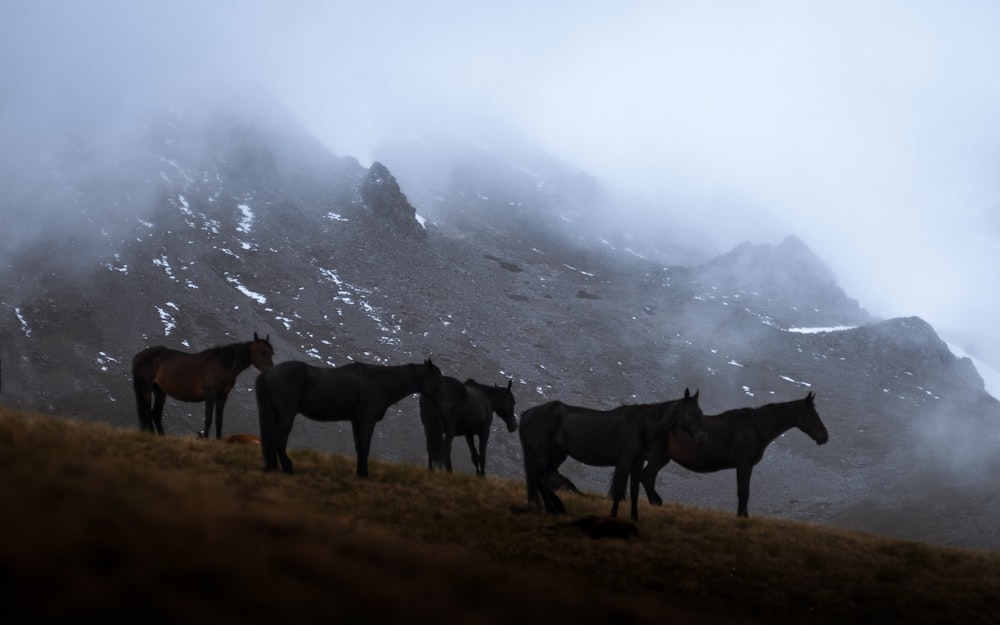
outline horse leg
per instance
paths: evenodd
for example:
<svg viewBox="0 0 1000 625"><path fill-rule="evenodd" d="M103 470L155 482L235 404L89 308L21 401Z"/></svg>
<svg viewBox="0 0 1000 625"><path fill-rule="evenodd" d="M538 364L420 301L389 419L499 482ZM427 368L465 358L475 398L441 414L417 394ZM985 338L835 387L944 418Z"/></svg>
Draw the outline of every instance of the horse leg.
<svg viewBox="0 0 1000 625"><path fill-rule="evenodd" d="M374 430L376 419L366 416L362 416L364 417L352 419L352 428L355 444L357 460L357 476L367 478L368 476L368 460L372 436Z"/></svg>
<svg viewBox="0 0 1000 625"><path fill-rule="evenodd" d="M215 410L216 414L216 440L222 440L223 414L227 399L227 395L222 395L217 398ZM206 427L205 435L208 436L208 431Z"/></svg>
<svg viewBox="0 0 1000 625"><path fill-rule="evenodd" d="M566 510L562 501L555 493L548 480L548 476L553 472L557 471L559 466L566 460L568 454L560 448L554 446L547 450L544 456L545 464L541 466L538 474L542 479L539 480L539 490L548 512L555 515L564 514Z"/></svg>
<svg viewBox="0 0 1000 625"><path fill-rule="evenodd" d="M539 485L539 491L545 506L548 513L555 515L565 514L566 510L562 501L548 486L547 484L541 483Z"/></svg>
<svg viewBox="0 0 1000 625"><path fill-rule="evenodd" d="M210 431L213 420L213 414L215 410L215 401L213 396L207 395L205 401L205 413L203 430L198 433L199 438L208 438L210 435Z"/></svg>
<svg viewBox="0 0 1000 625"><path fill-rule="evenodd" d="M643 465L641 457L638 462L634 463L631 470L630 479L631 517L633 521L638 521L638 509L637 505L639 493L639 488Z"/></svg>
<svg viewBox="0 0 1000 625"><path fill-rule="evenodd" d="M613 500L612 508L610 514L611 517L616 517L618 511L619 503L625 496L626 487L629 477L630 465L620 461L616 466L613 475L610 493Z"/></svg>
<svg viewBox="0 0 1000 625"><path fill-rule="evenodd" d="M262 422L261 427L261 447L264 463L264 472L271 472L277 470L278 462L278 458L274 440L275 436L271 431L265 432Z"/></svg>
<svg viewBox="0 0 1000 625"><path fill-rule="evenodd" d="M664 439L655 443L648 452L646 458L646 465L642 472L641 481L646 493L649 504L656 506L661 506L663 502L655 487L658 472L669 463L670 459L667 453L667 445L668 439Z"/></svg>
<svg viewBox="0 0 1000 625"><path fill-rule="evenodd" d="M448 427L444 435L442 446L442 460L446 471L450 473L453 471L451 460L452 447L455 434L454 427Z"/></svg>
<svg viewBox="0 0 1000 625"><path fill-rule="evenodd" d="M274 425L274 432L275 436L274 451L280 463L284 473L289 474L293 474L293 465L286 451L288 439L291 431L294 420L294 412L286 417L279 411L277 421Z"/></svg>
<svg viewBox="0 0 1000 625"><path fill-rule="evenodd" d="M738 517L748 517L748 510L749 488L751 476L753 468L752 464L738 465L737 468L738 513Z"/></svg>
<svg viewBox="0 0 1000 625"><path fill-rule="evenodd" d="M476 448L474 435L469 434L465 436L470 453L471 460L475 468L476 474L478 476L484 476L485 472L483 459L483 455L477 452ZM482 439L480 436L480 442Z"/></svg>
<svg viewBox="0 0 1000 625"><path fill-rule="evenodd" d="M162 424L162 415L166 398L165 393L159 386L155 385L153 386L154 402L151 418L152 417L153 426L159 435L164 435L164 430Z"/></svg>

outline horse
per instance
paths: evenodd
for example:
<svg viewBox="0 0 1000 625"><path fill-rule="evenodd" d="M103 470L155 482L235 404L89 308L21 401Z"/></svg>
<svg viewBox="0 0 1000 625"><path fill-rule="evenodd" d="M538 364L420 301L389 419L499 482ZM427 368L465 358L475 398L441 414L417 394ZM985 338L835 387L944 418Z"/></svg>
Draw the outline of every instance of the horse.
<svg viewBox="0 0 1000 625"><path fill-rule="evenodd" d="M295 415L301 414L310 419L323 422L336 421L350 421L357 455L357 476L367 477L370 446L376 423L382 420L388 407L416 392L437 402L443 395L443 375L428 357L422 364L408 364L392 366L354 363L338 367L321 367L298 361L285 361L258 375L255 384L265 473L276 470L279 462L284 473L292 474L293 465L285 450Z"/></svg>
<svg viewBox="0 0 1000 625"><path fill-rule="evenodd" d="M539 497L549 514L565 514L565 507L553 490L550 477L569 456L589 466L614 466L614 471L610 491L613 501L610 516L616 518L620 500L624 500L626 483L631 482L631 519L638 520L637 501L640 475L648 449L655 441L667 438L674 429L685 429L699 440L705 437L698 400L699 391L692 395L687 388L682 399L658 403L620 406L609 410L600 410L568 405L560 401L551 401L532 408L522 414L519 432L522 447L529 508L539 508Z"/></svg>
<svg viewBox="0 0 1000 625"><path fill-rule="evenodd" d="M515 400L511 390L511 380L506 387L496 385L488 386L469 378L463 383L454 377L444 376L444 383L448 398L449 411L442 411L438 403L422 396L419 403L421 420L424 428L428 454L428 469L443 465L446 471L452 472L451 455L452 441L457 436L465 436L477 476L485 477L486 451L494 413L502 418L509 432L517 431L517 421L514 410ZM476 445L476 437L478 437L478 451Z"/></svg>
<svg viewBox="0 0 1000 625"><path fill-rule="evenodd" d="M137 401L140 430L163 434L162 413L167 396L185 402L205 402L204 428L198 436L207 439L213 420L213 411L216 422L216 438L221 440L224 407L238 375L252 365L260 371L265 371L272 367L274 350L269 341L269 335L262 339L255 333L252 341L213 347L194 354L160 346L149 347L134 355L132 366L133 386Z"/></svg>
<svg viewBox="0 0 1000 625"><path fill-rule="evenodd" d="M737 473L738 517L748 517L749 486L753 467L760 462L768 445L779 436L793 427L801 430L821 446L828 441L828 433L816 410L814 393L810 391L804 399L764 405L759 407L734 409L715 415L703 415L702 422L709 437L708 442L698 443L685 432L675 432L666 440L660 440L651 448L641 479L650 504L662 506L662 500L654 488L658 472L671 460L692 471L706 473L735 468Z"/></svg>

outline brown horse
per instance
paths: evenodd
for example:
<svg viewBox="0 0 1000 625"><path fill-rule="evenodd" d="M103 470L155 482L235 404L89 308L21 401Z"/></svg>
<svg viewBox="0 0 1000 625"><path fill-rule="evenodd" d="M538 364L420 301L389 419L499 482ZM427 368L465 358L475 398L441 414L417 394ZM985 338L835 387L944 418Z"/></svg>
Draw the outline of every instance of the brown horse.
<svg viewBox="0 0 1000 625"><path fill-rule="evenodd" d="M204 430L198 435L207 438L213 421L213 411L216 418L216 438L221 439L224 406L239 374L252 365L262 372L273 366L273 350L268 337L260 339L255 331L253 341L214 347L194 354L159 346L148 347L134 356L132 368L133 385L137 401L140 429L163 435L162 412L167 396L186 402L205 402L205 415Z"/></svg>
<svg viewBox="0 0 1000 625"><path fill-rule="evenodd" d="M811 391L804 399L769 404L755 408L734 409L715 415L702 415L702 423L708 435L708 441L699 442L682 430L673 431L668 439L657 442L647 456L647 464L643 471L641 480L651 504L661 506L662 500L655 489L656 475L671 460L692 471L706 473L735 468L737 473L738 516L748 517L749 486L753 467L760 462L768 445L779 436L793 427L801 430L821 446L828 441L828 433L815 408L815 396Z"/></svg>

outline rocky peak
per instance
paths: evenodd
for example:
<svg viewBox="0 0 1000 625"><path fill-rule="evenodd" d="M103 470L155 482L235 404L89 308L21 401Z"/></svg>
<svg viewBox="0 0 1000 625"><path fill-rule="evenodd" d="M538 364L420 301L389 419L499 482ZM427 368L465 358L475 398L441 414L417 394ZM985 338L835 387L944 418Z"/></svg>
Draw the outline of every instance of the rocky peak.
<svg viewBox="0 0 1000 625"><path fill-rule="evenodd" d="M375 217L390 224L395 228L405 233L421 236L425 236L425 232L421 224L417 221L415 208L410 204L395 178L386 166L375 160L369 169L367 174L359 184L358 190L364 206Z"/></svg>
<svg viewBox="0 0 1000 625"><path fill-rule="evenodd" d="M799 319L799 322L821 325L849 325L871 322L871 317L855 301L847 296L839 286L831 269L814 254L802 240L794 236L789 236L777 245L744 242L729 252L717 257L695 269L695 276L700 283L730 292L738 292L750 297L768 301L769 313L777 315L779 310L796 308L800 311L795 314L815 317L808 319Z"/></svg>

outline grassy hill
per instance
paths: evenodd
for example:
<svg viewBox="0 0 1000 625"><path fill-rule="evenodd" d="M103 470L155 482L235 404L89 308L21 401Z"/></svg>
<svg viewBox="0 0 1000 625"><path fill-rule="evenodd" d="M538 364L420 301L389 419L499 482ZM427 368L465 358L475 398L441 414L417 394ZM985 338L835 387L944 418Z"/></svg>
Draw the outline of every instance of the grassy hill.
<svg viewBox="0 0 1000 625"><path fill-rule="evenodd" d="M610 503L601 495L565 495L571 517L558 518L526 511L523 485L517 481L428 472L424 467L373 462L367 481L354 476L354 458L293 449L296 475L263 474L259 448L169 436L157 438L134 431L0 408L0 609L4 623L33 622L64 617L154 623L272 623L276 622L465 623L621 622L630 623L995 623L1000 617L1000 554L954 550L802 523L761 518L737 519L733 515L672 504L657 509L641 504L638 537L594 539L568 522L580 516L606 514Z"/></svg>

